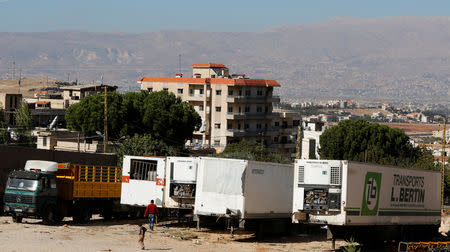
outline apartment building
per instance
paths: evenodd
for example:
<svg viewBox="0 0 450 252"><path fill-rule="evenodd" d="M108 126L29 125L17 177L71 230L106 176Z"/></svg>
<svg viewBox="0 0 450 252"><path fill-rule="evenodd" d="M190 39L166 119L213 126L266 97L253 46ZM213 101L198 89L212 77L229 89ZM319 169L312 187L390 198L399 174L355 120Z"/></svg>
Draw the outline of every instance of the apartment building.
<svg viewBox="0 0 450 252"><path fill-rule="evenodd" d="M196 63L192 65L193 70L192 77L183 77L182 73L172 77L144 77L138 80L142 90L155 91L165 90L178 96L198 112L202 119L202 126L199 131L194 132L193 142L187 143L194 146L212 146L220 151L228 144L245 139L249 141L263 142L267 147L278 143L273 141L280 139L281 130L279 125L275 127L275 122L281 123L280 113L274 113L272 103L281 101L279 97L273 95L274 88L281 86L276 80L254 79L246 78L245 74L236 74L230 75L229 70L225 65L213 63Z"/></svg>
<svg viewBox="0 0 450 252"><path fill-rule="evenodd" d="M1 93L0 94L0 106L4 111L4 115L5 123L9 125L13 125L15 124L14 115L16 109L20 108L22 100L22 94Z"/></svg>

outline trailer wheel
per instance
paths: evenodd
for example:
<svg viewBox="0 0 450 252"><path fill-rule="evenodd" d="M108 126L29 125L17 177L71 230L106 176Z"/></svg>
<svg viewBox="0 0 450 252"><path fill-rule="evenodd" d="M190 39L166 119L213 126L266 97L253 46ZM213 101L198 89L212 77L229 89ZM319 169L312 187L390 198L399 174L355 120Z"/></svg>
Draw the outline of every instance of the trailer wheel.
<svg viewBox="0 0 450 252"><path fill-rule="evenodd" d="M14 215L12 217L13 222L18 223L22 223L22 218L24 217L20 216Z"/></svg>

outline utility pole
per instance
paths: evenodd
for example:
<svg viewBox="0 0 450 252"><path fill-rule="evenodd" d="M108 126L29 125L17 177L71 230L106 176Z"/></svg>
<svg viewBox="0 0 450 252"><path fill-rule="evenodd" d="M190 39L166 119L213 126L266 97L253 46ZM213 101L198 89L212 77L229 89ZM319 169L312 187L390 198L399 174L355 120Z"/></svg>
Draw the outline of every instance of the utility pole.
<svg viewBox="0 0 450 252"><path fill-rule="evenodd" d="M13 61L13 75L12 79L15 79L15 61Z"/></svg>
<svg viewBox="0 0 450 252"><path fill-rule="evenodd" d="M445 171L445 160L446 150L445 152L446 146L446 120L444 117L443 126L442 145L442 155L441 153L442 159L442 171L441 192L441 210L444 211L444 193L445 177L444 179Z"/></svg>
<svg viewBox="0 0 450 252"><path fill-rule="evenodd" d="M18 93L20 93L21 83L21 70L20 68L19 73L18 88L18 90L19 88Z"/></svg>
<svg viewBox="0 0 450 252"><path fill-rule="evenodd" d="M298 127L297 138L297 143L296 150L297 148L296 155L296 159L301 159L302 145L303 134L302 123L300 119L300 123Z"/></svg>
<svg viewBox="0 0 450 252"><path fill-rule="evenodd" d="M105 97L104 104L104 153L108 152L107 151L108 134L107 133L107 121L108 123L107 114L107 86L104 86Z"/></svg>

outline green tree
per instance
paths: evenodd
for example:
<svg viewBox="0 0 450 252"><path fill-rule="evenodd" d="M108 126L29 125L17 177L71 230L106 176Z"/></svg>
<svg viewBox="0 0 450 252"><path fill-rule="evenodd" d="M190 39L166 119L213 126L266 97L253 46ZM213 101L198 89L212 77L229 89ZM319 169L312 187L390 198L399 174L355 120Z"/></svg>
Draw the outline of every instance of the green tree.
<svg viewBox="0 0 450 252"><path fill-rule="evenodd" d="M183 145L187 140L192 138L194 130L198 129L201 125L201 118L186 102L182 102L181 98L177 97L172 93L169 94L166 90L159 92L151 92L144 100L143 114L142 123L151 135L156 139L161 140L171 145Z"/></svg>
<svg viewBox="0 0 450 252"><path fill-rule="evenodd" d="M71 105L67 110L65 116L68 128L72 130L81 131L87 136L91 136L96 135L96 131L104 132L104 94L99 93L84 98L78 103ZM110 92L107 97L108 101L108 134L113 138L120 138L120 132L124 124L123 111L121 104L122 96L116 92Z"/></svg>
<svg viewBox="0 0 450 252"><path fill-rule="evenodd" d="M18 145L25 146L30 146L30 147L35 145L35 139L36 138L31 135L32 123L32 117L28 108L28 105L23 100L20 106L15 112L15 120L17 136L17 141Z"/></svg>
<svg viewBox="0 0 450 252"><path fill-rule="evenodd" d="M217 157L226 158L251 160L267 162L283 163L287 164L288 163L292 163L291 159L281 154L277 153L271 153L267 151L265 147L260 144L247 141L243 139L243 141L237 143L233 143L226 146L223 152L217 155Z"/></svg>
<svg viewBox="0 0 450 252"><path fill-rule="evenodd" d="M121 166L124 155L151 156L168 156L166 155L175 156L180 154L180 150L175 147L167 145L166 143L160 140L155 140L152 136L147 134L141 135L136 134L132 137L125 139L119 146L117 152L118 160Z"/></svg>
<svg viewBox="0 0 450 252"><path fill-rule="evenodd" d="M4 120L4 110L1 103L0 104L0 144L7 144L11 141L10 137L10 133L7 130L7 126Z"/></svg>
<svg viewBox="0 0 450 252"><path fill-rule="evenodd" d="M132 136L136 134L148 134L152 136L152 139L162 141L172 146L180 146L184 144L186 140L191 139L193 135L193 131L199 128L201 124L201 118L187 103L178 98L173 94L166 91L154 92L141 91L141 92L122 94L115 92L108 93L108 133L111 138L119 138L122 136ZM96 131L104 132L104 94L97 94L83 98L79 103L70 106L66 112L66 119L69 129L74 130L81 131L87 135L95 135Z"/></svg>
<svg viewBox="0 0 450 252"><path fill-rule="evenodd" d="M413 147L409 141L409 137L405 133L399 129L394 129L387 126L374 123L370 123L364 120L347 120L341 122L337 125L326 130L320 137L320 155L322 159L340 159L374 163L394 165L409 167L414 164L421 155L420 149Z"/></svg>

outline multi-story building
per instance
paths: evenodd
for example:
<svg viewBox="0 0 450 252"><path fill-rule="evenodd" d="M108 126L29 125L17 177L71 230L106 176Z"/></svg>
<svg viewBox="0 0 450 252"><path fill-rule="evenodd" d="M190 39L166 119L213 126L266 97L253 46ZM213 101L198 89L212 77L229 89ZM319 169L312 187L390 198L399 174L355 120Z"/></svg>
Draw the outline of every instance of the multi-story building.
<svg viewBox="0 0 450 252"><path fill-rule="evenodd" d="M4 111L4 115L5 123L9 125L13 125L15 124L14 115L16 109L20 108L22 100L22 94L1 93L0 94L0 106Z"/></svg>
<svg viewBox="0 0 450 252"><path fill-rule="evenodd" d="M228 143L238 142L244 139L263 143L268 147L279 142L274 143L274 139L280 139L281 127L273 124L276 122L280 123L280 113L273 113L272 103L281 101L279 97L273 95L274 87L280 87L279 83L275 80L257 79L246 78L244 74L230 75L229 70L225 65L213 63L194 63L192 77L187 78L178 73L175 77L144 77L138 80L142 90L155 91L165 90L178 96L198 112L202 119L202 125L199 131L194 132L193 140L190 144L197 146L211 146L221 151Z"/></svg>

